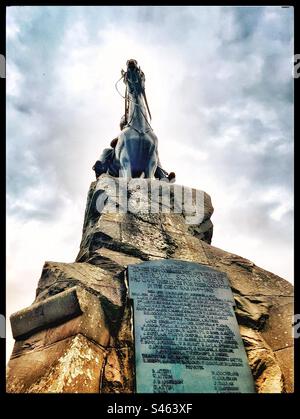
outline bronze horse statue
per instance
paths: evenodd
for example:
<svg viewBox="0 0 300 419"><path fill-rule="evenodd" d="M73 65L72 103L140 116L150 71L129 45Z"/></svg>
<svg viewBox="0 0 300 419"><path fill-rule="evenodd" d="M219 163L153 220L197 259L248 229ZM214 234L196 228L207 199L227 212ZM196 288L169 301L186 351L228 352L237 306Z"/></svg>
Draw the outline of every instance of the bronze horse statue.
<svg viewBox="0 0 300 419"><path fill-rule="evenodd" d="M158 141L148 120L148 114L151 120L151 116L145 92L145 76L138 65L136 60L132 59L127 61L127 71L121 70L122 75L119 81L122 79L126 86L125 101L125 115L122 117L120 125L121 133L111 143L111 148L103 151L99 159L95 164L93 168L96 173L96 178L104 172L116 177L120 176L130 178L135 178L143 176L146 178L155 178L174 181L175 177L174 172L167 173L161 166L158 155Z"/></svg>
<svg viewBox="0 0 300 419"><path fill-rule="evenodd" d="M115 150L115 155L120 165L120 169L122 177L140 177L143 173L146 178L153 178L158 164L158 140L149 123L147 116L147 111L145 105L145 78L144 74L138 66L136 60L131 59L127 61L127 72L122 72L123 80L126 85L127 95L126 99L128 106L126 110L125 116L127 123L125 127L118 136L118 141Z"/></svg>

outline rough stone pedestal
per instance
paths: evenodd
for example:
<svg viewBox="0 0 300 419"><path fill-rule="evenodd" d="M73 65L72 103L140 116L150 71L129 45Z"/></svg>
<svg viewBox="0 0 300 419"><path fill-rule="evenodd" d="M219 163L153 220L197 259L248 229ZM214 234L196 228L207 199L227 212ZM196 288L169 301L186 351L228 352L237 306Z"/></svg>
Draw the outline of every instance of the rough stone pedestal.
<svg viewBox="0 0 300 419"><path fill-rule="evenodd" d="M258 393L293 392L293 340L292 335L293 287L285 280L256 266L252 261L211 246L213 227L210 219L213 209L209 195L203 192L187 189L187 196L191 197L190 203L183 206L182 211L177 212L182 202L179 185L147 180L132 182L124 195L124 179L115 179L103 174L97 182L93 182L89 189L80 250L75 263L46 262L40 278L34 303L26 309L14 314L11 319L13 333L16 341L8 367L7 392L60 392L129 393L134 391L133 345L131 313L127 289L126 266L144 261L170 258L201 263L227 273L236 303L236 314ZM196 216L194 212L197 195L202 203ZM158 213L148 213L150 199ZM129 207L127 212L123 211L125 203ZM115 206L119 212L109 212ZM169 190L170 200L165 199ZM121 191L123 198L118 200Z"/></svg>

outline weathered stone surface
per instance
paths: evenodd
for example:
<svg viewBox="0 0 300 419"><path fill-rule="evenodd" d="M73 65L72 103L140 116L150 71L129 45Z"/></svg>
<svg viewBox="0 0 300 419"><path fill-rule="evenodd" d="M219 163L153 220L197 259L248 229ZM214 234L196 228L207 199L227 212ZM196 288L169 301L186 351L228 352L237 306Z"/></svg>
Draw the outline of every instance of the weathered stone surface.
<svg viewBox="0 0 300 419"><path fill-rule="evenodd" d="M103 211L109 204L105 195L105 178L102 190L96 191L96 182L92 182L88 195L81 246L75 263L46 262L38 286L35 303L39 303L50 297L75 286L81 287L99 299L109 331L109 342L104 344L108 353L108 361L103 363L103 378L101 392L131 392L133 387L133 363L132 316L128 299L126 276L126 266L144 261L171 258L201 263L226 273L237 305L236 313L244 341L253 375L255 379L257 392L293 392L293 340L292 335L293 287L287 281L257 266L252 262L242 257L211 246L212 227L210 219L213 209L209 196L203 192L204 201L202 221L192 225L186 223L187 218L193 216L192 208L186 206L182 214L171 212L180 200L174 191L174 186L169 186L172 205L167 205L158 198L154 199L160 210L158 214L149 214L145 209L150 193L132 186L129 195L138 199L134 202L129 213L111 213ZM8 386L31 389L31 385L45 375L58 357L53 355L59 350L49 348L59 347L64 341L66 357L72 345L66 344L76 336L86 333L78 326L79 316L64 323L38 332L23 341L16 342L11 361ZM48 365L41 373L37 372L38 377L25 384L19 385L13 377L12 372L16 375L25 374L23 356L37 357L39 352L46 360L49 352ZM52 386L53 391L69 391L67 386L53 384L64 372L57 367L57 374ZM98 196L102 202L102 213L97 211L96 204ZM117 197L116 192L112 186L108 192L108 196ZM89 344L80 343L80 348L90 349ZM97 385L84 387L94 392ZM40 391L47 390L47 385L38 387ZM77 391L74 383L72 391ZM35 365L30 361L29 365Z"/></svg>
<svg viewBox="0 0 300 419"><path fill-rule="evenodd" d="M149 260L149 256L167 258L173 246L168 240L169 232L175 231L180 235L185 234L189 237L193 236L204 241L211 242L213 227L210 218L213 212L210 196L204 192L189 188L184 188L191 197L189 206L183 204L184 193L181 186L155 180L150 184L150 180L145 179L140 182L129 184L128 192L126 196L128 212L108 213L106 212L118 202L117 208L121 211L123 207L118 200L125 179L116 179L103 174L99 179L91 184L87 201L81 246L76 261L81 262L91 259L91 254L97 249L104 247L146 260ZM158 213L149 213L149 208L156 208ZM194 216L195 210L199 208L199 217ZM185 221L195 221L190 225ZM165 195L170 197L169 201L165 199ZM198 205L197 201L201 202L201 209ZM181 209L180 213L175 213Z"/></svg>
<svg viewBox="0 0 300 419"><path fill-rule="evenodd" d="M43 269L41 277L38 284L37 293L35 302L39 302L50 296L57 294L71 287L78 285L91 293L96 295L100 300L105 313L110 322L110 326L112 330L117 327L122 315L123 307L126 295L126 289L123 274L124 268L116 266L109 272L98 266L95 266L89 263L68 263L46 262Z"/></svg>
<svg viewBox="0 0 300 419"><path fill-rule="evenodd" d="M232 288L237 291L240 295L272 296L277 295L282 297L287 296L293 296L293 286L287 281L270 272L258 267L252 262L242 257L217 248L202 242L202 245L206 254L210 264L225 272L229 275Z"/></svg>
<svg viewBox="0 0 300 419"><path fill-rule="evenodd" d="M106 353L104 349L92 342L82 335L79 334L54 343L49 346L45 346L39 350L33 351L18 357L13 358L9 361L7 373L7 392L12 393L99 393Z"/></svg>
<svg viewBox="0 0 300 419"><path fill-rule="evenodd" d="M63 292L57 296L51 297L39 303L34 304L28 308L22 310L13 314L10 318L12 331L14 339L20 339L32 334L37 331L45 328L54 324L58 324L64 322L69 319L81 315L82 311L78 297L75 289L71 289Z"/></svg>
<svg viewBox="0 0 300 419"><path fill-rule="evenodd" d="M14 321L17 326L17 330L23 329L27 318L32 318L38 312L37 308L41 309L42 316L37 318L39 322L38 326L26 331L26 337L21 338L25 334L21 334L15 344L9 366L8 380L9 386L9 392L73 392L78 384L78 391L87 392L99 392L100 378L95 375L99 368L94 363L99 360L104 364L105 349L110 343L110 336L109 324L103 311L99 298L78 286L60 293L26 309L14 314ZM75 301L74 307L76 308L75 317L66 316L63 322L61 315L65 309L67 315L71 312L67 304ZM87 372L88 378L80 377L75 380L78 374L83 376L84 372L78 373L80 367L88 368ZM60 306L59 315L54 324L52 310ZM69 361L68 370L64 370L62 365ZM72 352L80 358L79 363L73 358ZM50 374L47 368L47 361L53 370ZM24 312L30 313L30 317L28 315L21 318ZM60 364L56 363L57 357L61 359ZM70 345L71 339L78 337ZM50 315L50 322L46 315ZM21 322L21 326L18 326L17 322ZM48 307L44 312L43 307ZM29 370L26 365L31 366ZM71 383L73 377L75 382ZM34 363L38 363L37 368Z"/></svg>
<svg viewBox="0 0 300 419"><path fill-rule="evenodd" d="M244 324L250 326L254 329L260 330L264 325L269 316L270 304L258 297L252 296L248 297L235 294L234 298L236 303L236 307L235 312L239 322L239 324Z"/></svg>
<svg viewBox="0 0 300 419"><path fill-rule="evenodd" d="M141 262L142 260L136 257L131 256L112 250L105 248L100 248L97 252L97 257L96 255L94 259L89 260L89 263L98 264L103 267L104 265L106 269L111 269L108 265L109 261L119 265L120 266L126 267L130 264L133 264Z"/></svg>
<svg viewBox="0 0 300 419"><path fill-rule="evenodd" d="M294 363L294 348L292 347L289 347L275 351L275 356L279 365L283 375L284 389L285 392L290 393L294 392L294 367L293 369Z"/></svg>
<svg viewBox="0 0 300 419"><path fill-rule="evenodd" d="M266 325L266 326L262 332L262 335L266 342L272 347L274 351L278 351L287 348L292 347L294 343L291 331L292 327L292 319L294 311L293 308L293 297L275 296L268 299L270 305L269 316L269 320Z"/></svg>
<svg viewBox="0 0 300 419"><path fill-rule="evenodd" d="M266 343L258 332L252 329L242 326L240 329L241 333L248 356L249 363L256 383L256 389L258 393L280 393L284 391L284 380L282 371L271 348Z"/></svg>
<svg viewBox="0 0 300 419"><path fill-rule="evenodd" d="M118 275L122 269L117 269L109 275L103 268L86 263L71 263L45 262L40 280L39 279L35 302L41 301L41 300L64 290L67 288L78 285L99 296L103 296L113 304L117 306L122 306L125 293L124 285L122 277Z"/></svg>
<svg viewBox="0 0 300 419"><path fill-rule="evenodd" d="M108 346L110 339L109 331L103 321L103 317L99 319L99 316L93 312L93 307L91 307L90 313L86 313L73 319L67 320L62 324L43 329L21 340L16 341L12 353L12 357L19 357L34 351L40 350L62 340L75 335L80 334L97 343L101 346L106 347Z"/></svg>
<svg viewBox="0 0 300 419"><path fill-rule="evenodd" d="M292 377L293 365L293 357L285 357L285 364L280 357L275 356L277 350L281 348L293 347L292 329L293 297L293 286L285 280L257 266L252 262L237 255L232 254L219 249L202 242L202 245L208 258L210 265L227 273L237 302L237 317L240 324L247 326L254 331L259 330L259 336L262 338L261 345L266 344L266 351L271 350L273 354L272 358L282 372L287 371L290 378ZM258 351L252 351L252 359L257 358L255 362L261 365L259 371L264 378L264 367L269 363L260 363L259 355L266 352ZM292 387L290 383L292 379L286 378L283 374L282 381L289 383L286 387L282 386L282 391L291 391ZM257 385L261 392L266 392L267 387L262 385L263 380L257 377ZM279 389L279 385L274 385L274 389Z"/></svg>
<svg viewBox="0 0 300 419"><path fill-rule="evenodd" d="M134 371L132 367L134 362L134 353L132 347L120 347L118 348L110 348L107 356L107 360L105 365L103 381L102 388L103 393L134 393Z"/></svg>

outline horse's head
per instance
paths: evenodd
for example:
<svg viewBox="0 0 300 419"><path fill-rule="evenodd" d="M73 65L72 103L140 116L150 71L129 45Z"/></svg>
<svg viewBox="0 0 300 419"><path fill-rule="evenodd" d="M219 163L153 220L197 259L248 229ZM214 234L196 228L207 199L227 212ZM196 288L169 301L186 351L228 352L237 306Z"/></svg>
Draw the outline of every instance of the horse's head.
<svg viewBox="0 0 300 419"><path fill-rule="evenodd" d="M126 64L127 66L127 70L125 74L125 82L127 83L128 87L129 93L136 95L137 95L141 94L144 90L145 77L143 73L138 65L137 61L134 59L129 59Z"/></svg>
<svg viewBox="0 0 300 419"><path fill-rule="evenodd" d="M129 59L126 64L127 68L127 70L130 69L132 70L139 67L138 66L137 60L133 59Z"/></svg>

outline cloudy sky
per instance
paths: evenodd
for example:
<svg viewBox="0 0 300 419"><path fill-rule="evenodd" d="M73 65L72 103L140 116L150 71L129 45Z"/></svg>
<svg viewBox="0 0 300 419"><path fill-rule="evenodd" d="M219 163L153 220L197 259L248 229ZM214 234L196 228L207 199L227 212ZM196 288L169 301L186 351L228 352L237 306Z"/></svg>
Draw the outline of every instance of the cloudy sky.
<svg viewBox="0 0 300 419"><path fill-rule="evenodd" d="M164 169L177 173L177 183L204 190L211 195L215 211L212 219L214 226L213 245L245 257L292 282L293 274L293 88L292 70L293 38L293 9L277 7L130 7L8 7L7 12L7 315L31 304L34 298L36 286L45 260L73 262L79 248L87 192L94 175L91 168L103 149L118 132L118 123L125 107L114 86L128 58L136 58L146 76L146 90L152 115L152 125L159 139L159 152ZM12 337L8 326L8 356L11 351Z"/></svg>

